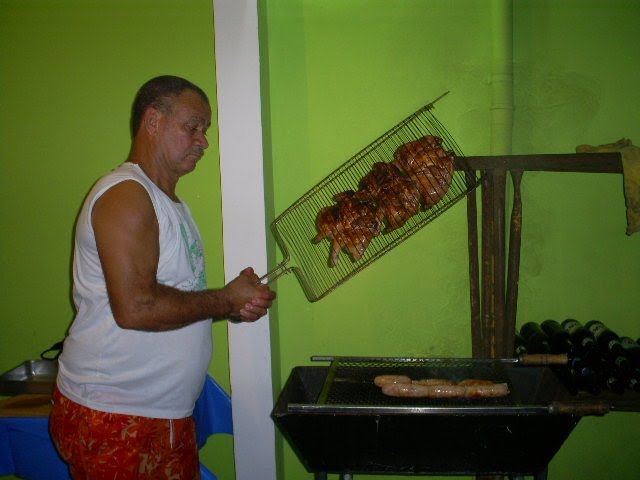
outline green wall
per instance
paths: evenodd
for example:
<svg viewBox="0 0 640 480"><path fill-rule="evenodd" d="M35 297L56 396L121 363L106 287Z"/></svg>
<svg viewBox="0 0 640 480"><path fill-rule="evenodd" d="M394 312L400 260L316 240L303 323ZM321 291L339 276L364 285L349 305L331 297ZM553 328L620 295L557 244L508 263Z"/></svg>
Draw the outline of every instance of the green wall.
<svg viewBox="0 0 640 480"><path fill-rule="evenodd" d="M62 337L73 316L69 290L73 223L83 198L94 179L126 158L128 143L128 108L137 86L153 75L170 72L186 76L205 88L215 103L212 6L210 0L100 0L0 0L0 135L2 244L0 370L4 371L43 350ZM260 2L268 219L273 219L317 182L384 131L444 91L452 91L434 111L467 155L489 154L491 26L490 0L268 0ZM293 366L309 364L310 355L470 356L465 207L462 202L319 302L308 303L294 275L277 280L278 302L271 315L275 392L279 391ZM580 143L600 144L627 137L638 142L638 53L635 47L640 11L638 2L618 0L514 1L515 119L513 153L571 152ZM623 333L638 336L640 236L626 237L621 177L613 175L527 173L523 182L524 208L523 250L518 323L552 317L600 318ZM640 451L638 414L617 413L583 419L550 465L550 477L559 480L614 478L636 479ZM210 284L222 283L220 196L215 125L209 137L213 144L195 174L183 179L180 193L190 204L204 235ZM212 438L203 452L203 461L224 480L234 479L230 438ZM228 367L225 324L214 327L216 353L210 373L228 390ZM280 480L311 479L278 434ZM272 266L281 260L281 253L269 235Z"/></svg>
<svg viewBox="0 0 640 480"><path fill-rule="evenodd" d="M572 152L578 144L605 144L626 137L640 145L639 97L640 71L636 66L640 60L637 44L640 6L638 2L564 0L560 2L516 2L514 23L516 62L514 153ZM518 323L545 318L576 318L587 321L593 318L603 320L623 335L640 336L640 235L625 236L626 220L622 181L619 175L529 173L525 176L523 187L524 219L522 271ZM585 416L550 465L550 479L638 479L640 468L639 414L615 412L603 418Z"/></svg>
<svg viewBox="0 0 640 480"><path fill-rule="evenodd" d="M390 127L444 91L452 91L433 111L468 155L487 155L490 151L491 92L490 81L492 2L488 0L424 1L353 0L349 1L271 0L263 10L268 30L263 41L269 147L267 157L274 215L278 215L315 184ZM294 275L277 280L278 298L273 330L278 391L294 366L309 364L311 355L431 356L471 356L470 339L465 206L462 202L317 303L308 303ZM514 1L514 114L513 153L572 153L578 144L610 143L626 136L640 144L637 39L640 4L626 1ZM526 173L523 180L524 224L518 324L552 318L601 319L623 334L639 336L640 236L627 237L621 176L615 175ZM638 479L639 415L617 412L603 418L589 417L583 419L550 465L550 479ZM278 442L283 457L279 479L310 478L285 442ZM283 259L279 247L271 242L272 265Z"/></svg>
<svg viewBox="0 0 640 480"><path fill-rule="evenodd" d="M139 85L155 75L170 73L186 77L205 88L215 106L215 73L212 2L208 0L95 0L0 0L0 159L2 163L0 216L2 220L0 297L4 312L0 318L0 371L4 372L29 358L37 358L40 352L62 338L74 315L70 294L70 272L74 221L83 200L94 180L126 159L129 146L128 118L132 99ZM214 286L223 283L222 240L217 135L215 123L210 130L210 148L195 173L182 180L178 192L190 205L204 238L209 283ZM223 478L233 478L232 437L218 434L209 441L202 453L203 462ZM228 391L229 387L226 323L214 326L214 359L210 372Z"/></svg>

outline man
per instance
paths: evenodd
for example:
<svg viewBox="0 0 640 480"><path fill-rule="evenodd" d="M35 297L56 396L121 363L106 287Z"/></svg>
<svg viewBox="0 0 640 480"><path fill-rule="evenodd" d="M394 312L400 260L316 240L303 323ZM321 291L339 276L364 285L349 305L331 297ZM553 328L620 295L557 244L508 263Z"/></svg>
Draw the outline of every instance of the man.
<svg viewBox="0 0 640 480"><path fill-rule="evenodd" d="M86 200L77 222L73 270L73 295L77 311L59 359L59 369L51 419L51 433L61 455L69 463L72 476L77 479L100 480L137 478L160 479L199 479L199 464L192 410L203 385L212 353L211 320L227 319L250 323L265 315L276 295L248 268L220 290L207 289L200 235L186 204L175 195L179 178L194 170L208 145L206 134L211 121L211 109L205 92L180 77L162 76L148 81L139 91L134 101L131 124L133 140L128 160L96 183Z"/></svg>

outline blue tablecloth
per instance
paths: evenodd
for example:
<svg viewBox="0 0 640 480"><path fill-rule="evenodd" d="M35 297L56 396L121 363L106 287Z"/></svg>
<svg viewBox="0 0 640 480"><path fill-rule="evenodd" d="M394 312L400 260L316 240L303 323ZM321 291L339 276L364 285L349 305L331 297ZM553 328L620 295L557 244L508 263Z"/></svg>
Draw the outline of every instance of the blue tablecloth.
<svg viewBox="0 0 640 480"><path fill-rule="evenodd" d="M32 480L65 480L70 478L66 464L62 461L53 445L48 432L49 421L47 417L0 417L0 475L13 475ZM194 414L196 422L198 446L202 447L210 435L221 433L232 434L231 400L228 394L208 375L202 393L196 403ZM202 480L217 480L214 474L201 465Z"/></svg>

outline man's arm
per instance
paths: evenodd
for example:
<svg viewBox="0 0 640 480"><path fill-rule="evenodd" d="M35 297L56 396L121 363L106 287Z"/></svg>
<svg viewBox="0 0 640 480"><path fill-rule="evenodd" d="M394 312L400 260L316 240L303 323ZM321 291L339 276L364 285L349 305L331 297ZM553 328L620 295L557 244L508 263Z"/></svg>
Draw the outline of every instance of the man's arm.
<svg viewBox="0 0 640 480"><path fill-rule="evenodd" d="M121 328L153 331L172 330L207 318L220 319L226 318L238 321L254 321L264 315L276 296L267 286L259 284L257 275L249 267L222 289L193 292L186 292L158 283L156 279L159 257L159 228L153 206L146 190L136 181L124 181L112 187L97 200L92 211L92 221L98 250L105 277L111 308L116 322Z"/></svg>

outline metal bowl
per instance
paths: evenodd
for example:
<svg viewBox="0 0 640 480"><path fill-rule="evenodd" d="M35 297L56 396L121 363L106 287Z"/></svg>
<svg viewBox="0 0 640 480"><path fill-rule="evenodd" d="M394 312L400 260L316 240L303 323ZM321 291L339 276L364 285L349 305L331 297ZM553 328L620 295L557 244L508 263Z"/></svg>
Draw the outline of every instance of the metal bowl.
<svg viewBox="0 0 640 480"><path fill-rule="evenodd" d="M6 372L0 376L0 396L10 396L20 394L35 394L52 393L58 369L58 364L57 360L39 360L29 360Z"/></svg>

